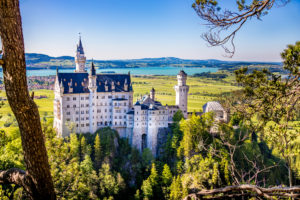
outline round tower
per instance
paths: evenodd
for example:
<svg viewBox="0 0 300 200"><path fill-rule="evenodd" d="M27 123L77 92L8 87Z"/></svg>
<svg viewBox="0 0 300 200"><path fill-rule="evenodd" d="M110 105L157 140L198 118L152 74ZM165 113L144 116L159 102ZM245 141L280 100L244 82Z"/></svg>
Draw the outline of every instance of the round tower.
<svg viewBox="0 0 300 200"><path fill-rule="evenodd" d="M76 67L75 72L86 72L85 68L86 58L84 54L83 46L82 45L81 38L79 35L79 44L77 46L76 54L75 59Z"/></svg>
<svg viewBox="0 0 300 200"><path fill-rule="evenodd" d="M176 93L176 104L183 113L184 117L187 118L187 108L188 98L189 86L186 85L187 75L182 69L177 76L178 86L177 84L174 88Z"/></svg>

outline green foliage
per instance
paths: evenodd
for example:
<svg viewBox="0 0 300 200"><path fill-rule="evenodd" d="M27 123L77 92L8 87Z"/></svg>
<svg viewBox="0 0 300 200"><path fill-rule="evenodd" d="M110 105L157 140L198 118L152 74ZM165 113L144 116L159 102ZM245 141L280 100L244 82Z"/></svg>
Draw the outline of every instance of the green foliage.
<svg viewBox="0 0 300 200"><path fill-rule="evenodd" d="M96 170L100 169L101 165L101 155L102 157L101 148L101 144L99 134L97 134L95 138L94 147L94 156L95 168Z"/></svg>
<svg viewBox="0 0 300 200"><path fill-rule="evenodd" d="M176 176L174 177L173 178L172 183L170 187L170 200L180 200L184 198L188 193L186 189L183 188L180 176Z"/></svg>
<svg viewBox="0 0 300 200"><path fill-rule="evenodd" d="M119 173L112 173L110 168L109 164L103 163L101 169L99 170L99 174L100 192L100 196L103 197L108 197L106 198L112 197L116 195L122 190L125 188L125 184L123 179L120 175Z"/></svg>
<svg viewBox="0 0 300 200"><path fill-rule="evenodd" d="M266 69L260 71L254 70L251 74L246 67L236 71L237 82L243 85L243 92L245 96L244 100L246 107L242 110L244 118L254 127L259 131L261 138L267 141L272 148L284 159L289 172L289 184L291 187L293 178L292 176L293 160L297 159L300 151L299 134L299 129L296 125L295 121L297 118L297 112L299 101L300 73L299 75L300 57L300 42L296 42L296 45L289 45L287 49L281 54L284 61L284 68L289 74L287 78L283 79L280 75L273 73ZM296 172L300 170L296 168Z"/></svg>
<svg viewBox="0 0 300 200"><path fill-rule="evenodd" d="M183 138L180 144L180 148L178 150L177 154L180 155L181 153L181 148L183 151L183 153L185 157L190 157L194 154L203 150L203 147L208 145L211 143L212 137L210 133L209 132L211 127L213 123L213 115L212 113L208 113L201 116L201 117L194 114L191 116L189 120L186 120L181 123L180 128L183 133L184 133Z"/></svg>
<svg viewBox="0 0 300 200"><path fill-rule="evenodd" d="M171 184L172 178L172 174L170 168L166 163L163 168L162 177L162 184L166 185L164 186L169 186Z"/></svg>

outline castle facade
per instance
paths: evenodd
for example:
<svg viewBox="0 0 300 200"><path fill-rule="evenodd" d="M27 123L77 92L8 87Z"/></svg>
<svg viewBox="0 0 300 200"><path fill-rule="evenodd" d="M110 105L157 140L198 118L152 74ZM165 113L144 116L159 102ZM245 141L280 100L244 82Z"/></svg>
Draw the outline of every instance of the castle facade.
<svg viewBox="0 0 300 200"><path fill-rule="evenodd" d="M80 38L75 57L76 68L74 73L61 73L57 70L54 89L55 98L54 99L54 126L59 136L63 137L68 136L71 132L80 133L93 133L99 129L108 126L118 131L120 137L128 138L131 144L141 151L146 148L150 149L155 157L157 153L158 133L168 128L172 120L173 116L178 110L182 111L185 117L187 117L187 100L189 88L186 84L187 75L182 69L177 76L178 83L174 88L176 92L176 105L169 106L161 104L155 97L155 89L150 90L150 95L146 95L141 98L133 105L133 91L130 73L126 74L96 74L96 69L92 61L89 74L86 70L86 59Z"/></svg>

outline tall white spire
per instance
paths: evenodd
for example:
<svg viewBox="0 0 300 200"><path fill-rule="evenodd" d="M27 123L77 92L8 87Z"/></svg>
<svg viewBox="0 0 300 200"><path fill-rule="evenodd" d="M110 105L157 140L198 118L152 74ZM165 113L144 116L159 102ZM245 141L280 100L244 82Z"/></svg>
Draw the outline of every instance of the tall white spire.
<svg viewBox="0 0 300 200"><path fill-rule="evenodd" d="M79 34L79 42L77 46L75 59L76 67L75 73L76 72L86 72L85 68L86 58L84 54L84 52L81 40L81 36Z"/></svg>

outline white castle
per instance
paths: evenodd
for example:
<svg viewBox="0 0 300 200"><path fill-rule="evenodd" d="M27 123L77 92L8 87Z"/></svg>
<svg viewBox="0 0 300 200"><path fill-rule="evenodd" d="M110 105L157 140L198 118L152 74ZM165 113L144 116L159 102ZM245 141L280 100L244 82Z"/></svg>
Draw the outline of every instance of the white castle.
<svg viewBox="0 0 300 200"><path fill-rule="evenodd" d="M182 69L177 76L178 84L174 88L176 92L176 105L170 106L163 106L160 102L155 100L155 90L153 87L149 95L145 95L133 105L133 91L130 73L126 74L96 74L94 63L92 62L89 74L85 69L86 59L81 40L79 37L75 59L76 69L74 73L61 73L57 71L54 90L55 95L54 104L54 126L59 136L64 137L69 135L71 131L78 133L93 133L100 128L109 127L118 131L120 137L124 137L128 138L131 144L141 151L146 148L150 149L155 157L157 153L158 135L160 131L166 129L172 121L173 115L180 109L186 118L188 114L187 111L187 99L189 90L189 86L186 85L187 75Z"/></svg>

